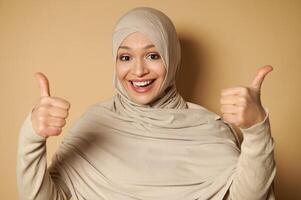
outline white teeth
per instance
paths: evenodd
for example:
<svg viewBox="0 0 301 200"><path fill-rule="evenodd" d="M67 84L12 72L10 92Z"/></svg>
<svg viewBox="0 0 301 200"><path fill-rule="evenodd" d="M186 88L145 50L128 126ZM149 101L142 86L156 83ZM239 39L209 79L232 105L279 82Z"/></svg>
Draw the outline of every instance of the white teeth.
<svg viewBox="0 0 301 200"><path fill-rule="evenodd" d="M152 81L148 81L136 82L132 81L133 85L137 87L142 87L150 84Z"/></svg>

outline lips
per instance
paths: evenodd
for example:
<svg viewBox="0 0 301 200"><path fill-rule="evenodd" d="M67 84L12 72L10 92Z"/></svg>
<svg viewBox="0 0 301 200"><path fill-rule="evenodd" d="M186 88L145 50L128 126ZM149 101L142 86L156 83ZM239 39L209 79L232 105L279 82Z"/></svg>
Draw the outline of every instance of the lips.
<svg viewBox="0 0 301 200"><path fill-rule="evenodd" d="M141 93L145 93L152 89L153 86L156 79L145 79L143 80L132 80L130 81L131 89L135 91L136 92Z"/></svg>

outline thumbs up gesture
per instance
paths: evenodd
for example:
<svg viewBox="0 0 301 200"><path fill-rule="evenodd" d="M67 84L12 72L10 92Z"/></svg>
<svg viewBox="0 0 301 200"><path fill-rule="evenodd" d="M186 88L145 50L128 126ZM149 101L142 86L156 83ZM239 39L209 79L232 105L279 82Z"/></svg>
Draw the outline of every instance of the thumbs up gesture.
<svg viewBox="0 0 301 200"><path fill-rule="evenodd" d="M40 89L40 97L38 102L35 106L32 112L31 119L33 127L35 133L41 136L46 138L50 136L55 136L59 135L62 131L63 126L66 124L66 119L68 116L68 112L70 107L70 103L63 99L56 97L50 97L49 82L46 76L43 73L39 72L35 74L35 75L39 83Z"/></svg>
<svg viewBox="0 0 301 200"><path fill-rule="evenodd" d="M236 126L240 128L248 128L258 123L263 121L266 115L265 111L261 103L260 94L261 86L266 75L273 70L272 66L268 65L260 67L250 87L239 87L241 86L229 88L222 90L220 99L222 116L223 116L223 120Z"/></svg>

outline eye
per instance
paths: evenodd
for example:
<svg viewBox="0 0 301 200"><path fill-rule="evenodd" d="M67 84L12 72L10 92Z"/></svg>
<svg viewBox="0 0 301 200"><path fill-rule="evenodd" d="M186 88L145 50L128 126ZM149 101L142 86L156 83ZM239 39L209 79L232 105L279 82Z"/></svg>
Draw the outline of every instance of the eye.
<svg viewBox="0 0 301 200"><path fill-rule="evenodd" d="M119 55L119 60L124 61L129 61L130 60L130 56L126 55L121 55L120 57Z"/></svg>
<svg viewBox="0 0 301 200"><path fill-rule="evenodd" d="M160 55L157 53L152 53L148 55L147 58L152 60L156 60L160 59Z"/></svg>

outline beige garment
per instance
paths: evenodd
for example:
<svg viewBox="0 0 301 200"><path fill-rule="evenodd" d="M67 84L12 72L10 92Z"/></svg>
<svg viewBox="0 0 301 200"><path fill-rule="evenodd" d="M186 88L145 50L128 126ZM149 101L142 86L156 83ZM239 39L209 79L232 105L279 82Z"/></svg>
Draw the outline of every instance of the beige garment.
<svg viewBox="0 0 301 200"><path fill-rule="evenodd" d="M199 106L198 110L206 116L203 121L203 130L207 129L211 130L215 128L220 131L213 131L206 135L190 132L182 132L175 128L173 136L149 127L149 130L145 129L143 135L133 135L127 124L132 124L131 129L144 129L132 122L116 125L116 121L107 115L114 107L111 101L94 105L76 122L62 143L53 160L52 166L47 169L46 158L46 139L34 133L29 114L21 129L19 143L17 173L20 199L69 199L70 195L74 199L81 200L85 199L128 200L140 199L147 200L163 199L168 200L203 200L207 199L222 200L227 190L231 191L227 199L238 200L256 200L275 199L271 186L276 170L273 155L274 142L270 134L268 114L263 122L243 130L244 138L240 151L232 134L231 129L212 113ZM112 130L107 126L117 128L108 134L107 130ZM128 131L124 131L124 125Z"/></svg>
<svg viewBox="0 0 301 200"><path fill-rule="evenodd" d="M139 31L147 35L157 48L164 62L167 73L159 95L156 101L148 105L139 105L131 100L122 86L114 75L114 83L118 94L111 99L91 106L71 128L68 135L64 139L53 159L52 165L47 170L46 157L46 140L34 133L29 114L22 127L20 134L17 171L18 185L21 199L69 199L70 195L74 199L81 200L85 199L132 200L136 199L147 200L161 199L168 200L203 200L207 199L220 200L224 198L238 200L274 199L271 185L275 175L275 164L273 154L274 143L270 131L268 114L263 122L244 130L244 141L240 149L233 131L229 125L224 123L219 116L198 105L186 102L176 90L175 79L180 63L180 47L174 26L167 16L157 10L149 8L137 8L128 12L118 21L113 34L113 56L115 60L118 47L125 37L134 32Z"/></svg>

